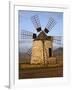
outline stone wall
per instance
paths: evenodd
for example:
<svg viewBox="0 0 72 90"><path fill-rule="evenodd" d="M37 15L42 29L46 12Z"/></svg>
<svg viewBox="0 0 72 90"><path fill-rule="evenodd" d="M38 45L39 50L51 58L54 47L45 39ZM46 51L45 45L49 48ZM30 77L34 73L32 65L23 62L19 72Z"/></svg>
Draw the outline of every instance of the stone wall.
<svg viewBox="0 0 72 90"><path fill-rule="evenodd" d="M37 40L39 41L33 41L33 45L31 58L31 64L43 64L44 63L43 58L43 44L41 40Z"/></svg>
<svg viewBox="0 0 72 90"><path fill-rule="evenodd" d="M53 49L52 48L52 42L47 40L45 40L44 45L44 53L45 59L45 63L48 63L49 55L49 48ZM53 53L52 54L53 56Z"/></svg>
<svg viewBox="0 0 72 90"><path fill-rule="evenodd" d="M31 64L48 64L48 60L50 64L51 62L52 61L54 63L56 63L56 59L52 57L51 59L49 56L49 48L52 48L52 42L47 40L44 41L44 45L43 42L40 40L36 40L38 41L33 41L33 45L31 59ZM53 57L53 53L52 51L52 55ZM43 49L44 47L44 51ZM44 52L44 53L43 54L43 52ZM53 59L54 60L52 60L52 59Z"/></svg>

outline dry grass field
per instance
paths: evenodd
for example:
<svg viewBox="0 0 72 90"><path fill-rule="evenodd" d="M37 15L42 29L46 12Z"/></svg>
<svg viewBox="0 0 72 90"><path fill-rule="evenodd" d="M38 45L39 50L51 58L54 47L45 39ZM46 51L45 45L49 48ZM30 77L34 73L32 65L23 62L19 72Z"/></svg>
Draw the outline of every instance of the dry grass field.
<svg viewBox="0 0 72 90"><path fill-rule="evenodd" d="M63 75L63 65L56 64L54 65L36 65L24 64L20 64L19 69L19 79L23 79L32 78L40 78L53 77L62 77Z"/></svg>
<svg viewBox="0 0 72 90"><path fill-rule="evenodd" d="M54 52L54 56L56 57L56 64L52 64L42 65L36 65L30 64L30 57L27 56L25 60L24 55L24 54L21 55L20 53L19 64L19 79L26 79L39 78L48 78L59 77L63 77L63 55L62 51L63 53L62 49L60 53L59 51L59 55L56 50L56 52Z"/></svg>

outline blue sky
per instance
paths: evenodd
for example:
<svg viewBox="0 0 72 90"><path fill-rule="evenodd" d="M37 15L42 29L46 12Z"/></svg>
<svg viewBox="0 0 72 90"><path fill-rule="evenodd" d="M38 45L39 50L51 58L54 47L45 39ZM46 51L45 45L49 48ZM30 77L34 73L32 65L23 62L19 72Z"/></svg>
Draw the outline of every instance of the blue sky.
<svg viewBox="0 0 72 90"><path fill-rule="evenodd" d="M29 32L37 33L35 28L31 20L31 17L35 15L38 15L40 20L40 23L42 28L43 31L50 17L52 17L56 22L56 24L48 34L50 36L63 36L63 12L50 12L40 11L42 12L38 11L29 11L19 10L18 15L19 22L18 26L19 24L18 28L19 26L19 31L24 30L31 31ZM30 40L25 40L25 42L24 43L20 43L19 45L20 51L24 51L26 49L24 48L28 48L32 47L32 40L28 41Z"/></svg>
<svg viewBox="0 0 72 90"><path fill-rule="evenodd" d="M33 32L36 32L36 29L35 29L33 24L31 20L31 17L34 15L38 15L39 17L42 29L42 31L45 27L50 17L54 18L54 19L57 23L56 24L48 34L48 35L55 36L63 36L63 13L61 12L46 12L42 11L42 12L33 11L29 11L19 10L19 30L25 30Z"/></svg>

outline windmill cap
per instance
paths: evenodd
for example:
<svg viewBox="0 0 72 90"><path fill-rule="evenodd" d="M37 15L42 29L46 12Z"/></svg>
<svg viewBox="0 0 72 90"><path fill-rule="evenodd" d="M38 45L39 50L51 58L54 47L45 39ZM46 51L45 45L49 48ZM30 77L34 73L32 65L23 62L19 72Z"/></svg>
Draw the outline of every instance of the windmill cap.
<svg viewBox="0 0 72 90"><path fill-rule="evenodd" d="M41 31L40 33L35 40L52 40L52 36L47 36L44 31Z"/></svg>

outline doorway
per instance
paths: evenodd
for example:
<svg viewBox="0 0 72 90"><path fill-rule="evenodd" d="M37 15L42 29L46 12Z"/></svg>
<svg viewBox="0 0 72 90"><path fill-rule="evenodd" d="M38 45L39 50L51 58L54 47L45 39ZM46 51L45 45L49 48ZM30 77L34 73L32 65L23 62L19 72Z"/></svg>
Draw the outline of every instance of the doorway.
<svg viewBox="0 0 72 90"><path fill-rule="evenodd" d="M49 57L53 56L52 55L52 50L53 49L49 48Z"/></svg>

